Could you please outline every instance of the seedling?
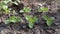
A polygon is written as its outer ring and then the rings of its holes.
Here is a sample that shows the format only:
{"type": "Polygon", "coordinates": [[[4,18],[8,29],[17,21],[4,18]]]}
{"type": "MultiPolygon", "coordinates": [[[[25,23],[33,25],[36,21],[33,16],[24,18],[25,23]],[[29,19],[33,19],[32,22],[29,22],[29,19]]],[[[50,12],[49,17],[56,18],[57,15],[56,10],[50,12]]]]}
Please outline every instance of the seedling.
{"type": "MultiPolygon", "coordinates": [[[[7,3],[10,1],[5,0],[7,1],[1,1],[0,4],[0,10],[3,9],[5,14],[9,14],[9,10],[10,11],[7,5],[7,3]]],[[[1,10],[1,12],[2,12],[2,11],[1,10]]]]}
{"type": "Polygon", "coordinates": [[[21,21],[21,18],[20,17],[12,16],[10,18],[4,21],[5,24],[16,23],[21,21]]]}
{"type": "Polygon", "coordinates": [[[48,12],[49,9],[46,7],[40,7],[42,8],[38,8],[38,12],[48,12]]]}
{"type": "Polygon", "coordinates": [[[23,10],[19,11],[22,12],[27,13],[31,11],[32,10],[28,7],[24,7],[23,10]]]}
{"type": "Polygon", "coordinates": [[[9,14],[10,10],[9,10],[8,6],[3,6],[3,11],[4,9],[5,14],[9,14]]]}
{"type": "Polygon", "coordinates": [[[37,17],[33,17],[33,18],[30,16],[26,16],[26,21],[27,19],[29,23],[28,24],[29,28],[33,28],[34,24],[38,19],[37,17]]]}
{"type": "Polygon", "coordinates": [[[50,17],[45,15],[46,16],[42,16],[42,18],[46,20],[47,27],[48,25],[50,27],[52,25],[55,18],[54,17],[50,17]]]}

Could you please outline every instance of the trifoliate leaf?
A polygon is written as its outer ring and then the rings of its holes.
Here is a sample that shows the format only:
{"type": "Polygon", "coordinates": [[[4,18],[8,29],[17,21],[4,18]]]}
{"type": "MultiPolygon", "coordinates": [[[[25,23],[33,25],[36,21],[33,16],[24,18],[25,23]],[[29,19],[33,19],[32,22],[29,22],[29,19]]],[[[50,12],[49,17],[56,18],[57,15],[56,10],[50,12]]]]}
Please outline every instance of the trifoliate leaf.
{"type": "Polygon", "coordinates": [[[49,26],[51,26],[55,18],[54,17],[50,17],[45,15],[46,16],[42,16],[42,18],[46,20],[46,24],[49,26]]]}
{"type": "Polygon", "coordinates": [[[25,7],[24,6],[23,11],[27,13],[28,11],[29,13],[31,9],[29,7],[25,7]]]}
{"type": "Polygon", "coordinates": [[[32,28],[33,28],[34,24],[38,19],[39,18],[28,16],[26,16],[26,21],[27,19],[29,23],[29,27],[32,28]]]}
{"type": "Polygon", "coordinates": [[[20,17],[12,16],[11,17],[3,22],[6,24],[10,24],[12,21],[12,23],[16,23],[21,21],[21,18],[20,17]]]}
{"type": "Polygon", "coordinates": [[[12,16],[8,19],[12,22],[14,23],[17,22],[18,22],[22,19],[20,17],[12,16]]]}
{"type": "Polygon", "coordinates": [[[26,18],[29,22],[33,22],[32,23],[37,21],[39,19],[36,17],[26,16],[26,18]]]}

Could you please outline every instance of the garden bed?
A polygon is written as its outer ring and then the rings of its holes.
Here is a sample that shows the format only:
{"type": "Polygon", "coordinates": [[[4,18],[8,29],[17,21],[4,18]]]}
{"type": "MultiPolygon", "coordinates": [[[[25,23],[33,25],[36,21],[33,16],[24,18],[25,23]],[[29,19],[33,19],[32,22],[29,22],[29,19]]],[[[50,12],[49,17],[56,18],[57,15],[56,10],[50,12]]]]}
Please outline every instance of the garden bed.
{"type": "Polygon", "coordinates": [[[2,1],[4,0],[0,1],[0,8],[1,6],[0,11],[0,34],[60,34],[59,32],[60,30],[60,1],[59,3],[60,0],[55,1],[57,0],[21,0],[17,1],[17,0],[8,1],[6,0],[6,2],[4,2],[2,1]]]}

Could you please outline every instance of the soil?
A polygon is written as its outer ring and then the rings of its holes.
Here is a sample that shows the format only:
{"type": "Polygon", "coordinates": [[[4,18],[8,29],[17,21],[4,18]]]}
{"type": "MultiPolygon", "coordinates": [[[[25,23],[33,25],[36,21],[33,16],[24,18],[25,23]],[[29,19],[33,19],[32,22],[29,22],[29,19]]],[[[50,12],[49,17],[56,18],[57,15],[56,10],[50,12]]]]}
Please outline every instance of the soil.
{"type": "MultiPolygon", "coordinates": [[[[21,0],[22,3],[20,4],[18,6],[13,4],[12,6],[9,6],[9,8],[12,8],[12,9],[16,10],[17,13],[19,14],[15,16],[20,16],[25,21],[21,23],[20,22],[16,24],[10,24],[10,25],[7,25],[3,23],[4,20],[7,19],[9,16],[12,16],[12,14],[9,15],[5,15],[5,14],[0,14],[0,34],[60,34],[60,0],[21,0]],[[28,23],[27,22],[24,17],[25,14],[22,13],[19,13],[19,10],[23,9],[24,6],[29,6],[32,10],[31,10],[31,13],[28,14],[29,15],[37,16],[40,19],[35,23],[34,28],[31,29],[27,26],[28,23]],[[45,24],[45,20],[42,19],[42,17],[40,16],[47,15],[51,17],[55,17],[55,19],[54,22],[51,27],[49,27],[45,24]],[[40,3],[42,3],[44,7],[48,7],[49,8],[49,11],[47,13],[39,13],[37,12],[37,8],[40,7],[40,3]]],[[[27,14],[26,14],[27,15],[27,14]]]]}

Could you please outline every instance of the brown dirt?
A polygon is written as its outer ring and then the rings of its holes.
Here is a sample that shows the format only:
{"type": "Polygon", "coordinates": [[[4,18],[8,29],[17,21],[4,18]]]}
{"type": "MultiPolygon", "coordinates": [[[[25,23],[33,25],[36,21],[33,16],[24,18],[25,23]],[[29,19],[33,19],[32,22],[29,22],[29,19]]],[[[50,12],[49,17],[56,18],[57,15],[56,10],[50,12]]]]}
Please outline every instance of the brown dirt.
{"type": "MultiPolygon", "coordinates": [[[[34,28],[31,29],[27,26],[27,22],[25,21],[26,23],[17,23],[17,24],[10,24],[10,25],[6,25],[2,21],[9,17],[8,15],[3,15],[3,16],[1,16],[1,18],[0,18],[0,34],[60,34],[60,3],[59,0],[57,1],[56,0],[21,0],[23,4],[20,4],[21,5],[15,6],[13,5],[11,8],[14,9],[18,11],[21,10],[24,7],[24,5],[28,6],[27,5],[32,8],[32,12],[29,15],[34,15],[34,16],[37,16],[40,19],[35,23],[34,28]],[[42,17],[41,17],[42,15],[48,15],[49,16],[55,17],[55,21],[54,21],[54,24],[51,27],[49,27],[45,24],[45,20],[42,19],[42,17]],[[48,13],[43,13],[41,14],[41,13],[37,13],[36,10],[38,8],[40,3],[43,3],[43,6],[48,7],[49,8],[49,12],[48,13]],[[25,4],[23,5],[23,4],[25,4]],[[22,7],[23,6],[23,7],[22,7]]],[[[24,19],[24,16],[23,16],[24,14],[22,15],[22,13],[16,12],[19,13],[19,15],[24,19]]]]}

